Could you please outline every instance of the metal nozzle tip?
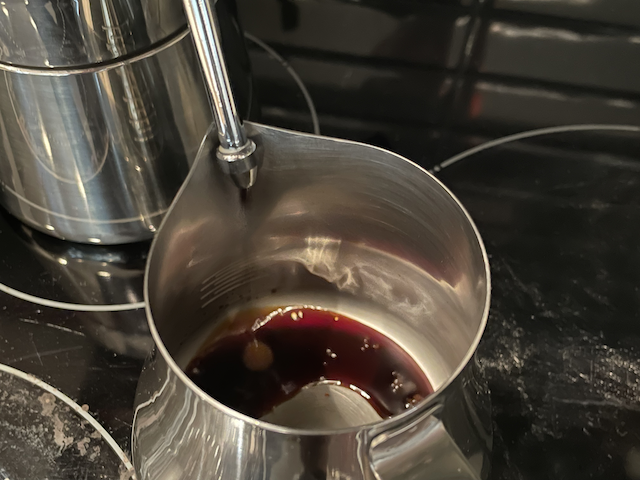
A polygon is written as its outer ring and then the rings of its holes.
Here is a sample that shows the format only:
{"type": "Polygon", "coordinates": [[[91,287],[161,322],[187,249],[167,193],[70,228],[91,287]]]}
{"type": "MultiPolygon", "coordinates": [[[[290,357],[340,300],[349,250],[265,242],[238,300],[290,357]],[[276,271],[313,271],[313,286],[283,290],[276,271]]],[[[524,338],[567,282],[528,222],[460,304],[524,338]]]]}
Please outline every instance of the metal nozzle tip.
{"type": "Polygon", "coordinates": [[[257,167],[252,167],[249,171],[229,173],[232,179],[238,188],[244,189],[248,189],[254,185],[256,181],[258,171],[257,167]]]}
{"type": "Polygon", "coordinates": [[[229,175],[237,187],[243,189],[247,189],[253,186],[256,182],[258,171],[257,162],[255,156],[256,146],[254,142],[249,139],[245,145],[241,148],[232,150],[219,147],[216,154],[219,164],[223,171],[229,175]]]}

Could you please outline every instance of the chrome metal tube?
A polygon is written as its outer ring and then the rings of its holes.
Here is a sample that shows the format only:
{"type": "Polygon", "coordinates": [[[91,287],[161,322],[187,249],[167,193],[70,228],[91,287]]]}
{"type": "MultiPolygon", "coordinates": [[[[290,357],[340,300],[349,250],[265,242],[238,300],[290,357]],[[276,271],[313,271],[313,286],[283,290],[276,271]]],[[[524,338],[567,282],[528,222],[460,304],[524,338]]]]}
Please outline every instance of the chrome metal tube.
{"type": "Polygon", "coordinates": [[[230,174],[237,186],[241,188],[248,188],[254,184],[257,171],[257,164],[252,156],[256,148],[255,143],[247,138],[241,121],[238,115],[227,72],[227,68],[222,50],[219,25],[212,3],[208,0],[184,0],[186,14],[201,64],[205,81],[208,88],[210,101],[213,113],[218,129],[218,136],[220,144],[216,155],[224,171],[230,174]]]}
{"type": "Polygon", "coordinates": [[[185,9],[202,67],[204,76],[209,92],[211,104],[218,128],[218,136],[222,147],[226,149],[238,149],[245,145],[247,139],[238,116],[232,92],[230,88],[226,65],[223,55],[220,54],[221,44],[217,19],[213,11],[213,7],[208,0],[185,0],[185,9]]]}

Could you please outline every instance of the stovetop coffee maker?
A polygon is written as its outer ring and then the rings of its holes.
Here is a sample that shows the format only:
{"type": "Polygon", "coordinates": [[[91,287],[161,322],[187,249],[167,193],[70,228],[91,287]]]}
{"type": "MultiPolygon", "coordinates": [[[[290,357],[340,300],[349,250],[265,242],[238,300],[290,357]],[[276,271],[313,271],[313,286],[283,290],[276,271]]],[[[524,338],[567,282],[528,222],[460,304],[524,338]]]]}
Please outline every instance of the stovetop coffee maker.
{"type": "MultiPolygon", "coordinates": [[[[83,243],[104,244],[127,243],[151,238],[186,175],[200,143],[212,120],[192,42],[180,2],[169,0],[94,0],[90,2],[56,1],[7,2],[0,18],[0,203],[15,216],[32,227],[56,237],[83,243]]],[[[248,59],[233,0],[219,0],[217,6],[229,61],[229,71],[243,117],[247,115],[251,90],[248,59]]]]}

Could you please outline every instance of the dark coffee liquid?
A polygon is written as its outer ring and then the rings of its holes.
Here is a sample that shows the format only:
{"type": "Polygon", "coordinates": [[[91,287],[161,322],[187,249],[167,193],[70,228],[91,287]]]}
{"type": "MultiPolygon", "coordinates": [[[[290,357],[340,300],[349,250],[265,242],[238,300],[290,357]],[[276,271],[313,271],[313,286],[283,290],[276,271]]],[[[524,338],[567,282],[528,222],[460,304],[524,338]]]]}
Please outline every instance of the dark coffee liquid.
{"type": "Polygon", "coordinates": [[[388,417],[410,408],[433,391],[425,374],[412,358],[397,344],[380,333],[352,319],[324,310],[288,307],[276,310],[250,310],[241,313],[230,322],[227,329],[212,336],[189,364],[185,372],[197,385],[214,398],[235,410],[255,418],[260,418],[299,392],[305,386],[318,382],[331,381],[360,392],[382,417],[388,417]]]}

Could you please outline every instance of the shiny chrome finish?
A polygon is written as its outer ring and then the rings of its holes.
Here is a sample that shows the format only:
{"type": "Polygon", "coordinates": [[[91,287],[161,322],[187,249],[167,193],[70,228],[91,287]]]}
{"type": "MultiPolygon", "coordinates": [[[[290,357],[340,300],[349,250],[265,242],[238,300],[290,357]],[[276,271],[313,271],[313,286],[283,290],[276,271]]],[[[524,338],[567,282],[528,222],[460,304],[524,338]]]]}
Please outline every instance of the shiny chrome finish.
{"type": "Polygon", "coordinates": [[[259,180],[242,199],[233,183],[211,163],[218,142],[210,132],[186,182],[177,197],[152,246],[145,279],[145,296],[148,319],[156,349],[145,365],[138,387],[132,437],[133,459],[139,480],[290,479],[478,479],[487,477],[491,439],[489,395],[475,363],[475,351],[487,321],[489,302],[489,264],[479,234],[462,206],[440,182],[410,161],[381,149],[350,142],[290,132],[246,122],[247,133],[262,151],[259,180]],[[297,405],[288,405],[286,416],[275,410],[263,420],[251,419],[217,402],[196,386],[181,370],[210,331],[224,322],[233,311],[255,304],[270,306],[301,304],[321,306],[357,319],[387,335],[411,354],[428,376],[437,392],[402,414],[381,421],[364,410],[353,416],[358,403],[345,397],[335,404],[334,414],[318,414],[324,390],[297,405]]]}
{"type": "Polygon", "coordinates": [[[17,71],[0,70],[0,201],[11,213],[33,227],[60,238],[86,243],[107,244],[132,242],[151,237],[188,172],[189,165],[211,120],[197,59],[187,30],[174,39],[137,57],[81,70],[17,71]]]}
{"type": "Polygon", "coordinates": [[[172,0],[58,0],[54,1],[32,0],[11,0],[3,3],[0,13],[0,62],[20,66],[45,68],[76,67],[105,62],[136,54],[149,49],[185,29],[186,21],[179,2],[172,0]]]}
{"type": "Polygon", "coordinates": [[[239,188],[247,189],[254,184],[257,174],[257,162],[253,155],[256,149],[255,143],[247,138],[240,118],[237,111],[227,72],[227,68],[222,49],[220,34],[220,29],[212,0],[184,0],[184,6],[203,70],[204,77],[208,88],[210,101],[218,130],[218,136],[220,144],[216,156],[224,171],[230,175],[239,188]]]}

